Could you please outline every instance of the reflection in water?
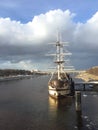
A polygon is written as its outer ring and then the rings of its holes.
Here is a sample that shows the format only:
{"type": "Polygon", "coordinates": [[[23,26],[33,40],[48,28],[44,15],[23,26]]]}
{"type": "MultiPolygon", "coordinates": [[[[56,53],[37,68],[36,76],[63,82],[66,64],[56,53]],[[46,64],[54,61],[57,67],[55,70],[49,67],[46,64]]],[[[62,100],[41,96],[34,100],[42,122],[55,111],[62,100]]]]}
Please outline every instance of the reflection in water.
{"type": "Polygon", "coordinates": [[[57,130],[65,130],[63,129],[72,130],[74,126],[75,125],[70,125],[70,123],[72,124],[74,124],[75,120],[73,118],[75,113],[73,113],[73,107],[74,109],[73,104],[73,98],[71,97],[67,97],[63,99],[55,99],[51,97],[49,97],[49,119],[51,123],[52,121],[51,125],[52,123],[52,128],[56,129],[57,130]],[[67,122],[71,122],[69,123],[67,122]]]}
{"type": "Polygon", "coordinates": [[[82,112],[83,111],[77,111],[76,114],[77,118],[76,116],[77,124],[78,125],[76,125],[78,129],[78,130],[82,130],[80,129],[84,126],[83,125],[82,112]]]}
{"type": "Polygon", "coordinates": [[[68,97],[59,99],[55,99],[49,96],[49,104],[50,110],[57,111],[58,109],[63,107],[66,108],[72,104],[73,97],[72,99],[72,97],[68,97]]]}
{"type": "Polygon", "coordinates": [[[53,123],[54,122],[54,120],[58,120],[56,121],[57,125],[56,123],[57,128],[55,129],[59,130],[58,129],[59,126],[63,126],[59,128],[59,129],[63,129],[64,130],[64,127],[69,130],[75,130],[73,129],[82,130],[86,130],[86,129],[83,123],[84,123],[83,120],[82,111],[83,110],[79,111],[76,112],[74,104],[74,98],[70,97],[69,97],[62,99],[57,100],[51,97],[49,97],[49,109],[50,119],[53,123]],[[60,122],[62,122],[63,120],[64,122],[60,124],[60,122]]]}

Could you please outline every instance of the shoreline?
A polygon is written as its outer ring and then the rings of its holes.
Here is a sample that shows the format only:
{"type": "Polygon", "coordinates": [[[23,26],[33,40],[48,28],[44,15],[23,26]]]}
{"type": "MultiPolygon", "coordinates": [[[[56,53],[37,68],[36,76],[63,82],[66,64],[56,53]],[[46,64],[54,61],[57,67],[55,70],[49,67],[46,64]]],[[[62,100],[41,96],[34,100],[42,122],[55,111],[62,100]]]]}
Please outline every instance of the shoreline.
{"type": "Polygon", "coordinates": [[[32,75],[19,75],[15,76],[10,76],[0,77],[0,82],[5,81],[18,80],[26,78],[30,78],[34,76],[32,75]]]}
{"type": "Polygon", "coordinates": [[[84,80],[86,82],[92,81],[96,81],[97,80],[98,82],[98,76],[85,72],[83,72],[79,74],[76,76],[76,78],[84,80]]]}

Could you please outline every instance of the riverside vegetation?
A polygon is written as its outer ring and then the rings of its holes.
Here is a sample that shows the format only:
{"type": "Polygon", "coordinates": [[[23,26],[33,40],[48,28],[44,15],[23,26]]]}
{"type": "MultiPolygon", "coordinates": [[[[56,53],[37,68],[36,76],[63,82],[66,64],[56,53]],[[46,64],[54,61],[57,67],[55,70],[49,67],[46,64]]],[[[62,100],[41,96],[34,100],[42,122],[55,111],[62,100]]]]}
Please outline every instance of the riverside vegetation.
{"type": "Polygon", "coordinates": [[[11,76],[24,75],[32,75],[32,72],[27,70],[19,70],[15,69],[17,70],[13,69],[2,69],[4,70],[0,69],[0,77],[6,77],[11,76]]]}

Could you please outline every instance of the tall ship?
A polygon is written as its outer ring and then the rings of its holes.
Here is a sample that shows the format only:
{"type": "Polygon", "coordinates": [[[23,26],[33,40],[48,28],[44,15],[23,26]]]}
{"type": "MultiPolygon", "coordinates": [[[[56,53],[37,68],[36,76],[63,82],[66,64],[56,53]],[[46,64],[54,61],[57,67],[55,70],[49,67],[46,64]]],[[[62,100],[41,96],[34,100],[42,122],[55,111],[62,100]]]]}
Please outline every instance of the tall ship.
{"type": "Polygon", "coordinates": [[[56,71],[53,72],[50,79],[48,83],[48,87],[49,95],[57,99],[63,97],[65,97],[69,95],[73,95],[74,93],[74,82],[71,77],[66,71],[65,73],[64,64],[64,63],[68,61],[66,60],[64,60],[64,56],[67,56],[72,54],[68,52],[68,51],[64,53],[63,51],[63,47],[66,46],[66,43],[60,41],[59,35],[58,34],[57,40],[54,44],[56,48],[56,54],[52,54],[54,55],[56,60],[54,62],[56,65],[56,71]]]}

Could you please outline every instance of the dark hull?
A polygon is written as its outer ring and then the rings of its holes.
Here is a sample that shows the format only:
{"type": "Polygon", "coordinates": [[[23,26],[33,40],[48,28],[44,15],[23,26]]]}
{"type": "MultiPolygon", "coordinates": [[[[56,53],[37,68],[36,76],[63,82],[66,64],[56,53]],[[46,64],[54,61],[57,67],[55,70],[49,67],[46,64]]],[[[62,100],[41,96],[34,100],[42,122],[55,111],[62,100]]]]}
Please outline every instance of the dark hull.
{"type": "Polygon", "coordinates": [[[70,95],[73,95],[74,91],[74,86],[71,81],[70,83],[70,80],[68,81],[69,80],[65,81],[67,80],[62,80],[54,79],[56,80],[52,80],[48,83],[48,87],[49,95],[54,98],[59,99],[57,98],[62,98],[66,97],[70,95]]]}

